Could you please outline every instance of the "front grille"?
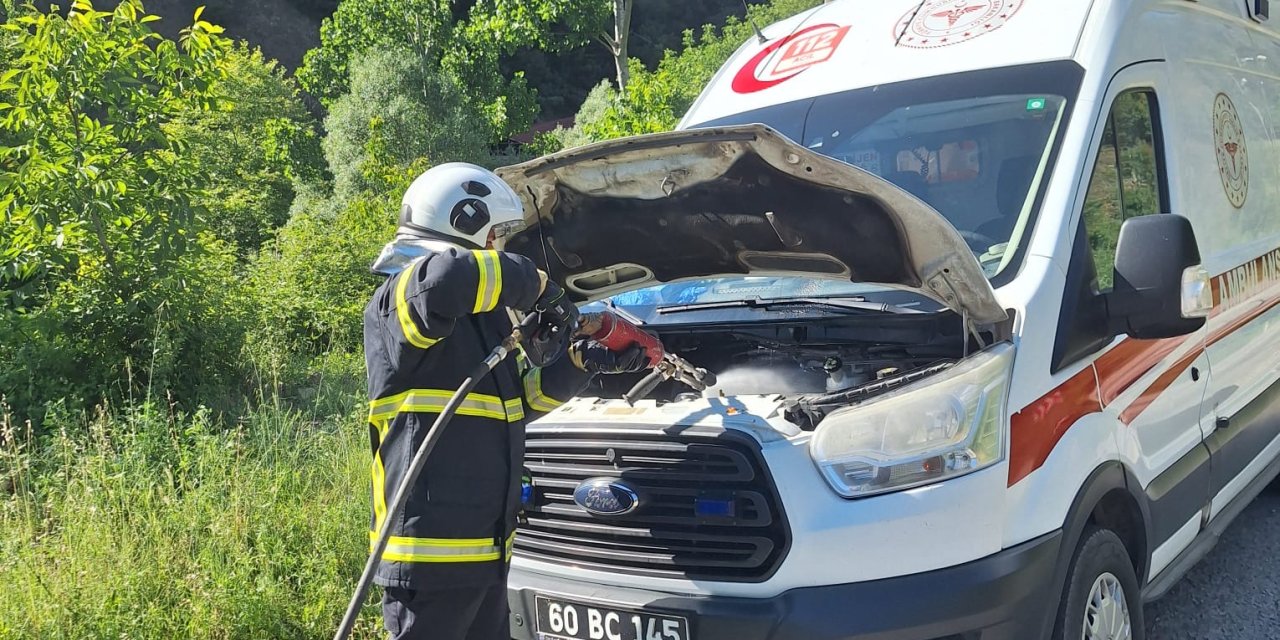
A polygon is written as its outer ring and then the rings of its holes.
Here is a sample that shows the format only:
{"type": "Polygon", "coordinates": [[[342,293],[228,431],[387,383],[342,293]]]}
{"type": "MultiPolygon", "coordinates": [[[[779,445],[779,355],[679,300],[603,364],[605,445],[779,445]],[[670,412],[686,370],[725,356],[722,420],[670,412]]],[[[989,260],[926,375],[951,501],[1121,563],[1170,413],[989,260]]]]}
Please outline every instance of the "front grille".
{"type": "Polygon", "coordinates": [[[733,581],[760,581],[770,576],[786,552],[788,536],[780,503],[754,441],[733,431],[711,436],[655,436],[589,433],[530,433],[527,438],[525,463],[533,478],[533,498],[515,540],[516,553],[529,558],[609,570],[660,576],[733,581]],[[616,516],[591,515],[574,501],[574,491],[583,481],[595,478],[616,478],[639,495],[638,506],[628,514],[616,516]],[[716,505],[719,513],[707,513],[707,504],[716,505]]]}

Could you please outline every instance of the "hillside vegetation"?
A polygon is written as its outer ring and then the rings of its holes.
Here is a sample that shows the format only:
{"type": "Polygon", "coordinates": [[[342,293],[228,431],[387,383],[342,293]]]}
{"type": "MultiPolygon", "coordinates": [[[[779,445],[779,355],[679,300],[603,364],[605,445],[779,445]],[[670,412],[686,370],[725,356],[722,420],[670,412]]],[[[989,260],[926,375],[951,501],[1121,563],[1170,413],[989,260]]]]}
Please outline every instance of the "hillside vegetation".
{"type": "MultiPolygon", "coordinates": [[[[305,53],[321,44],[321,26],[327,18],[331,23],[339,0],[146,0],[146,11],[161,18],[151,26],[167,38],[175,39],[198,7],[205,6],[204,19],[224,27],[226,37],[251,43],[291,73],[302,65],[305,53]]],[[[517,47],[499,56],[499,65],[504,75],[524,74],[530,86],[535,87],[542,121],[573,115],[598,78],[612,77],[613,63],[605,49],[591,42],[583,46],[549,48],[535,45],[517,47]]],[[[680,49],[683,30],[700,28],[705,24],[723,24],[729,16],[742,16],[744,0],[642,0],[642,5],[634,12],[631,28],[630,54],[647,65],[655,65],[667,49],[680,49]]],[[[465,15],[477,0],[453,0],[448,3],[454,16],[465,15]]],[[[65,10],[70,0],[37,0],[35,4],[43,9],[58,3],[65,10]]],[[[114,8],[119,0],[99,0],[95,5],[104,11],[114,8]]],[[[417,12],[412,2],[400,3],[409,15],[417,12]]],[[[572,0],[554,4],[575,5],[572,0]]],[[[763,0],[746,0],[757,5],[763,0]]],[[[593,3],[603,7],[603,0],[593,3]]]]}
{"type": "MultiPolygon", "coordinates": [[[[342,0],[330,22],[354,27],[324,30],[298,78],[254,46],[230,39],[209,10],[159,22],[139,0],[97,5],[78,0],[56,12],[6,1],[0,32],[0,420],[0,638],[316,638],[330,635],[367,551],[368,448],[360,319],[365,301],[377,284],[367,267],[393,232],[400,195],[413,177],[436,163],[464,159],[494,167],[567,145],[670,128],[721,63],[752,33],[739,17],[684,33],[671,49],[648,60],[633,57],[626,93],[614,89],[610,64],[579,83],[590,88],[573,129],[544,135],[533,150],[512,151],[501,142],[539,116],[539,86],[508,67],[520,57],[590,49],[597,0],[452,3],[394,0],[342,0]],[[403,29],[406,5],[422,27],[403,29]],[[303,89],[322,102],[306,103],[303,89]]],[[[763,25],[817,4],[819,0],[775,0],[750,6],[751,18],[763,25]]],[[[357,637],[378,637],[378,607],[369,603],[357,637]]],[[[313,1],[315,16],[334,12],[313,1]]]]}

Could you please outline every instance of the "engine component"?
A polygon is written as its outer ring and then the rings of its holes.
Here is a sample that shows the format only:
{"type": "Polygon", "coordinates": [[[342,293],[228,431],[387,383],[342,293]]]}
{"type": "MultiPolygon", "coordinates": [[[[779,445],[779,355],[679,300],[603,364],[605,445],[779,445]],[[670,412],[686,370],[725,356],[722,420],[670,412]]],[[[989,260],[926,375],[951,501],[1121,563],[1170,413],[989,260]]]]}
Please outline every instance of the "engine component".
{"type": "MultiPolygon", "coordinates": [[[[772,322],[700,323],[687,325],[649,324],[643,326],[646,337],[651,330],[661,341],[663,351],[676,351],[693,367],[716,372],[717,382],[700,381],[708,386],[701,397],[719,397],[741,395],[780,395],[789,398],[815,398],[838,397],[876,383],[877,379],[888,381],[907,372],[941,362],[952,362],[964,356],[963,333],[957,319],[920,314],[829,318],[819,321],[809,319],[772,322]]],[[[624,398],[644,374],[598,377],[591,385],[601,398],[624,398]]],[[[693,399],[690,386],[676,378],[661,380],[656,376],[646,384],[656,384],[649,396],[659,403],[693,399]]],[[[593,332],[606,332],[600,315],[583,314],[593,332]]],[[[627,317],[611,309],[608,314],[627,317]]]]}

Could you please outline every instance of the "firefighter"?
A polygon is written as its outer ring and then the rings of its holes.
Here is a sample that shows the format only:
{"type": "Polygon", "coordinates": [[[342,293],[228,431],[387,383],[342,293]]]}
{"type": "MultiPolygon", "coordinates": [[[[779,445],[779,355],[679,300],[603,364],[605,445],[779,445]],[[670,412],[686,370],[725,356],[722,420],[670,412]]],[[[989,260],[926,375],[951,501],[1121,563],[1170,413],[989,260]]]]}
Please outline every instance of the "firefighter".
{"type": "Polygon", "coordinates": [[[391,539],[377,570],[375,582],[384,587],[383,614],[385,627],[393,640],[506,640],[510,638],[505,582],[520,501],[525,423],[553,409],[582,390],[593,374],[641,371],[649,362],[641,347],[617,353],[581,337],[570,344],[547,337],[572,335],[578,311],[560,288],[524,256],[492,250],[493,243],[524,227],[522,208],[516,193],[496,175],[472,164],[452,163],[431,168],[414,181],[404,196],[396,238],[384,248],[371,270],[386,277],[363,314],[370,405],[369,426],[372,455],[372,540],[382,524],[393,492],[438,413],[466,375],[513,329],[508,309],[538,314],[538,328],[523,346],[522,358],[506,360],[480,381],[449,423],[410,494],[403,513],[394,519],[391,539]]]}

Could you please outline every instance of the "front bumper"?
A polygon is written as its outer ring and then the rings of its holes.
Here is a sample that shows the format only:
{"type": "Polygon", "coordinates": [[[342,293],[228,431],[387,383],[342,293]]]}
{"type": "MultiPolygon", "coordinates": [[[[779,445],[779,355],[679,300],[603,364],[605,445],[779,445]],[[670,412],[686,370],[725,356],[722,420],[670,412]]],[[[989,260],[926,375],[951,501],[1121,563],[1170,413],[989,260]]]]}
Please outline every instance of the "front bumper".
{"type": "Polygon", "coordinates": [[[534,628],[536,593],[624,609],[649,610],[688,617],[693,640],[1031,640],[1037,638],[1053,604],[1050,595],[1062,534],[1057,531],[974,562],[935,571],[868,582],[794,589],[772,598],[728,598],[709,596],[688,596],[576,582],[513,569],[508,583],[512,636],[517,640],[536,640],[534,628]]]}

